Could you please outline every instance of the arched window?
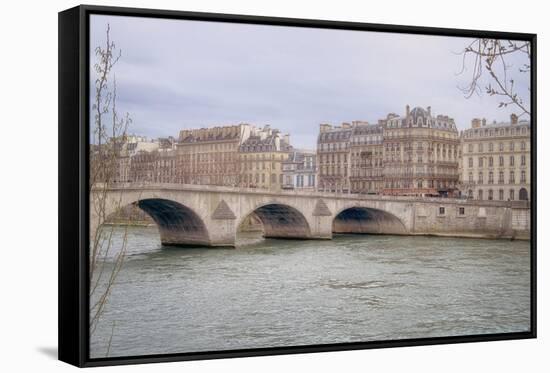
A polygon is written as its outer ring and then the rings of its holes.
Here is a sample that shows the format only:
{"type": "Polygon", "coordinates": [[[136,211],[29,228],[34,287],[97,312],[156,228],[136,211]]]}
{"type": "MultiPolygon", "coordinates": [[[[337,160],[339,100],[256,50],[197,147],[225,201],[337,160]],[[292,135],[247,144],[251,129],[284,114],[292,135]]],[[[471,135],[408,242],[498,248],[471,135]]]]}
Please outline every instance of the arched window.
{"type": "Polygon", "coordinates": [[[526,189],[527,188],[521,188],[519,191],[519,200],[528,200],[528,193],[526,189]]]}

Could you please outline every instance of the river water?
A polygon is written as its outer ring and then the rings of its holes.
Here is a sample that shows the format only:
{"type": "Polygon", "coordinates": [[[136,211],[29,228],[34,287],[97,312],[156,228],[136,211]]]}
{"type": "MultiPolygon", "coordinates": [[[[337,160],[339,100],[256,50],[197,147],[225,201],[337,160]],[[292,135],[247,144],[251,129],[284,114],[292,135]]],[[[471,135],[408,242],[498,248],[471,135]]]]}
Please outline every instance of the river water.
{"type": "MultiPolygon", "coordinates": [[[[156,228],[128,227],[127,257],[119,274],[98,327],[91,336],[90,353],[91,358],[106,357],[110,339],[109,357],[158,354],[364,341],[528,331],[530,327],[530,242],[516,241],[426,237],[343,235],[327,241],[268,240],[236,249],[178,248],[161,246],[156,228]]],[[[124,228],[115,228],[115,247],[120,241],[124,228]]]]}

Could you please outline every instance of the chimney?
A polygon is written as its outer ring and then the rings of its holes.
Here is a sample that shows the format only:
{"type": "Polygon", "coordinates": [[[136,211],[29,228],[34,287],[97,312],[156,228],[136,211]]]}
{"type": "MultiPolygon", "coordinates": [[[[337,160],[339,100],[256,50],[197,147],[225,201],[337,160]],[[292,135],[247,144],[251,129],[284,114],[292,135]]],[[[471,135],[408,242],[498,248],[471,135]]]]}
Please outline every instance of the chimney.
{"type": "Polygon", "coordinates": [[[479,128],[481,125],[481,120],[478,118],[474,118],[473,120],[472,118],[471,124],[472,128],[479,128]]]}
{"type": "Polygon", "coordinates": [[[406,117],[408,118],[410,114],[410,107],[407,103],[406,108],[406,117]]]}
{"type": "Polygon", "coordinates": [[[487,122],[485,117],[484,119],[483,117],[482,122],[482,126],[486,126],[486,122],[487,122]]]}
{"type": "Polygon", "coordinates": [[[511,124],[514,125],[518,124],[518,116],[516,114],[512,113],[510,117],[511,124]]]}
{"type": "Polygon", "coordinates": [[[431,106],[428,106],[427,108],[428,116],[431,116],[431,106]]]}
{"type": "Polygon", "coordinates": [[[285,134],[283,138],[285,143],[287,144],[285,145],[290,145],[290,136],[287,132],[287,134],[285,134]]]}
{"type": "Polygon", "coordinates": [[[320,132],[324,132],[328,131],[333,127],[329,124],[323,123],[324,124],[320,124],[320,132]]]}

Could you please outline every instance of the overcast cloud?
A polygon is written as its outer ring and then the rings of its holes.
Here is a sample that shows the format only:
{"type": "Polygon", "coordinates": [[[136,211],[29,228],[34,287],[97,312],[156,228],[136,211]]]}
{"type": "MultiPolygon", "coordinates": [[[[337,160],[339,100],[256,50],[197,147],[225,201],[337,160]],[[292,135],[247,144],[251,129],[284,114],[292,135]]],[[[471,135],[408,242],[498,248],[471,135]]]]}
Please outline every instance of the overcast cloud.
{"type": "MultiPolygon", "coordinates": [[[[118,88],[118,107],[121,112],[129,112],[133,120],[130,132],[153,138],[172,135],[176,137],[181,129],[233,124],[244,122],[261,126],[267,124],[291,134],[291,142],[295,147],[315,149],[319,123],[339,124],[344,121],[366,120],[372,123],[392,112],[404,114],[406,104],[413,106],[432,106],[433,113],[454,117],[459,129],[467,128],[473,117],[485,117],[489,120],[508,120],[510,114],[518,109],[498,109],[498,99],[483,95],[465,99],[458,87],[468,84],[469,71],[461,76],[462,56],[458,54],[472,39],[368,32],[285,27],[94,15],[91,19],[91,57],[94,64],[93,48],[105,43],[106,24],[111,25],[111,38],[123,52],[115,70],[118,88]]],[[[526,99],[529,78],[526,74],[516,74],[516,85],[526,99]]],[[[515,68],[526,62],[518,57],[508,61],[515,68]]]]}

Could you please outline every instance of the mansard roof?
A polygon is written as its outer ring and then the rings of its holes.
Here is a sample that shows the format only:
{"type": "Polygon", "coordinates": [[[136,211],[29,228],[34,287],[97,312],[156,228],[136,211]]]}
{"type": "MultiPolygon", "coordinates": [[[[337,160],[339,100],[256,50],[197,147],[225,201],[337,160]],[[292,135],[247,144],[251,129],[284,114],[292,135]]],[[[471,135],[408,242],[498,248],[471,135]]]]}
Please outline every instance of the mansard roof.
{"type": "Polygon", "coordinates": [[[244,152],[248,152],[277,151],[288,151],[292,149],[292,146],[285,141],[284,138],[279,137],[280,145],[279,144],[280,149],[277,149],[275,140],[277,136],[278,131],[274,133],[263,138],[259,135],[253,135],[243,142],[240,147],[240,151],[244,152]]]}

